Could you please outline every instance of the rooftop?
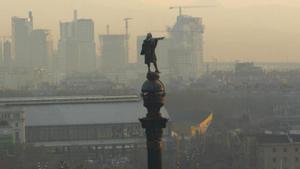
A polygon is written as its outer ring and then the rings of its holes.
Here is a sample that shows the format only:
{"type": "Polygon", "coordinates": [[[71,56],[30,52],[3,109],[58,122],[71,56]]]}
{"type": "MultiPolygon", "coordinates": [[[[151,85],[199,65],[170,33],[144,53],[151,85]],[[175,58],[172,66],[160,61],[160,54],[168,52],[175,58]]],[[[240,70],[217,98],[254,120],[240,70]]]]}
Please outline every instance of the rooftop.
{"type": "Polygon", "coordinates": [[[298,134],[259,134],[261,135],[257,135],[257,139],[259,143],[264,144],[277,144],[294,143],[299,143],[300,141],[300,135],[298,134]]]}
{"type": "Polygon", "coordinates": [[[21,106],[38,105],[59,104],[82,104],[93,103],[114,102],[124,102],[137,101],[141,99],[138,96],[134,95],[128,95],[126,96],[67,96],[47,97],[22,97],[4,98],[0,98],[0,105],[5,106],[21,106]]]}
{"type": "MultiPolygon", "coordinates": [[[[34,104],[22,106],[25,113],[25,126],[51,126],[74,125],[80,125],[103,124],[109,124],[132,123],[139,123],[138,119],[146,116],[147,110],[143,106],[142,100],[138,99],[133,100],[130,96],[128,100],[120,96],[118,97],[111,97],[108,102],[107,100],[95,102],[74,102],[71,104],[65,102],[53,104],[34,104]],[[115,101],[112,99],[116,99],[115,101]],[[122,101],[118,100],[121,99],[122,101]]],[[[166,109],[163,107],[161,110],[162,116],[169,119],[169,116],[166,109]]]]}

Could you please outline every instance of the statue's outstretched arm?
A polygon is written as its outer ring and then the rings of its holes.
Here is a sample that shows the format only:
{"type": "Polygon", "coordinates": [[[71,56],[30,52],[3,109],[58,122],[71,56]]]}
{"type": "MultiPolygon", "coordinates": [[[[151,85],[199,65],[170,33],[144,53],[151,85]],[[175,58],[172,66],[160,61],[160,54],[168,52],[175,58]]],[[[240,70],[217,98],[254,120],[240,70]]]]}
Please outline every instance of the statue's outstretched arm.
{"type": "Polygon", "coordinates": [[[159,37],[157,38],[153,38],[156,40],[162,40],[166,37],[159,37]]]}

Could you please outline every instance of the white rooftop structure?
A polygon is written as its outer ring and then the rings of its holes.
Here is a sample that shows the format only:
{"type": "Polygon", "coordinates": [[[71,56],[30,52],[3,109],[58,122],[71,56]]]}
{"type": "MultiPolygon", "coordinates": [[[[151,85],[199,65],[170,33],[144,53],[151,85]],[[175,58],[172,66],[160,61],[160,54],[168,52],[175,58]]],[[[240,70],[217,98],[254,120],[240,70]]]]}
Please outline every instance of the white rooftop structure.
{"type": "MultiPolygon", "coordinates": [[[[72,125],[107,124],[132,123],[139,123],[139,119],[146,116],[147,111],[143,104],[142,100],[137,95],[130,95],[126,96],[75,96],[53,97],[35,97],[13,98],[0,98],[0,105],[11,108],[22,108],[25,114],[25,123],[26,127],[35,126],[59,126],[72,125]]],[[[161,110],[163,117],[170,118],[164,106],[161,110]]]]}
{"type": "MultiPolygon", "coordinates": [[[[146,116],[147,110],[143,107],[143,103],[140,101],[130,101],[128,102],[107,102],[103,103],[81,104],[67,104],[28,106],[24,107],[25,117],[25,122],[26,126],[50,126],[73,125],[101,124],[133,123],[139,123],[138,119],[146,116]]],[[[161,108],[161,112],[164,117],[169,118],[168,114],[165,108],[161,108]]]]}

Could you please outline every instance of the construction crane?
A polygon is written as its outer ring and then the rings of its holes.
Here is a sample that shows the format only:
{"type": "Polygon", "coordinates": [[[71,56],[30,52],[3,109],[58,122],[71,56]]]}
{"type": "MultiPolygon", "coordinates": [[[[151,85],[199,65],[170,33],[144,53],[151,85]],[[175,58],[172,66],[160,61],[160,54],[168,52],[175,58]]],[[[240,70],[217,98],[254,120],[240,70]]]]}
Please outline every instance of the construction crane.
{"type": "Polygon", "coordinates": [[[182,16],[182,9],[185,8],[203,8],[214,7],[217,5],[201,5],[199,6],[172,6],[168,8],[171,9],[178,9],[179,13],[179,16],[182,16]]]}
{"type": "Polygon", "coordinates": [[[124,18],[125,26],[125,35],[127,36],[129,34],[128,31],[128,21],[134,19],[132,18],[124,18]]]}
{"type": "Polygon", "coordinates": [[[125,41],[126,45],[125,43],[126,47],[126,56],[128,60],[129,52],[129,36],[128,25],[128,21],[134,19],[132,18],[127,18],[129,17],[123,19],[125,23],[125,41]]]}

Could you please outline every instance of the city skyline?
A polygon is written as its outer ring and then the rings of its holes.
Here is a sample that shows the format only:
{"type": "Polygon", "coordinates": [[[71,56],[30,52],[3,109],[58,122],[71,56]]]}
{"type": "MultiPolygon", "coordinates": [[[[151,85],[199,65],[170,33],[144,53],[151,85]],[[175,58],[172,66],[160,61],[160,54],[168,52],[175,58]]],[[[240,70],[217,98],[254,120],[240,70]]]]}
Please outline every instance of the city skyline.
{"type": "MultiPolygon", "coordinates": [[[[287,18],[296,18],[300,16],[299,9],[300,5],[297,1],[291,0],[283,2],[277,1],[245,1],[226,0],[217,2],[211,2],[204,1],[203,4],[217,4],[217,8],[203,9],[194,9],[184,10],[183,13],[197,17],[202,17],[205,26],[204,43],[204,61],[233,61],[237,60],[246,61],[300,62],[297,47],[300,43],[297,37],[300,25],[287,18]]],[[[93,19],[95,23],[95,36],[106,33],[106,25],[109,24],[111,29],[111,33],[121,33],[125,32],[124,27],[123,18],[130,17],[135,18],[130,22],[129,29],[131,35],[130,44],[133,51],[135,51],[135,37],[144,34],[149,31],[153,31],[154,34],[160,35],[161,33],[154,31],[165,31],[167,26],[171,26],[175,23],[178,12],[175,10],[169,10],[168,6],[181,4],[186,5],[198,5],[203,3],[199,1],[167,1],[163,3],[144,1],[131,1],[127,3],[123,2],[118,3],[115,1],[106,1],[102,3],[91,0],[86,2],[80,1],[59,3],[58,1],[42,3],[36,1],[26,2],[17,2],[23,7],[14,9],[12,2],[5,2],[6,6],[5,10],[1,10],[0,22],[2,26],[0,30],[1,37],[10,33],[10,16],[25,16],[28,10],[32,10],[35,16],[35,23],[37,28],[48,29],[52,32],[55,44],[58,41],[59,21],[65,21],[71,19],[73,9],[78,9],[80,16],[93,19]],[[55,12],[51,11],[51,6],[55,6],[55,12]],[[152,13],[154,8],[157,13],[152,13]],[[48,10],[45,6],[49,6],[48,10]],[[126,5],[126,8],[121,7],[126,5]]],[[[135,53],[131,51],[131,56],[135,57],[135,53]]]]}

